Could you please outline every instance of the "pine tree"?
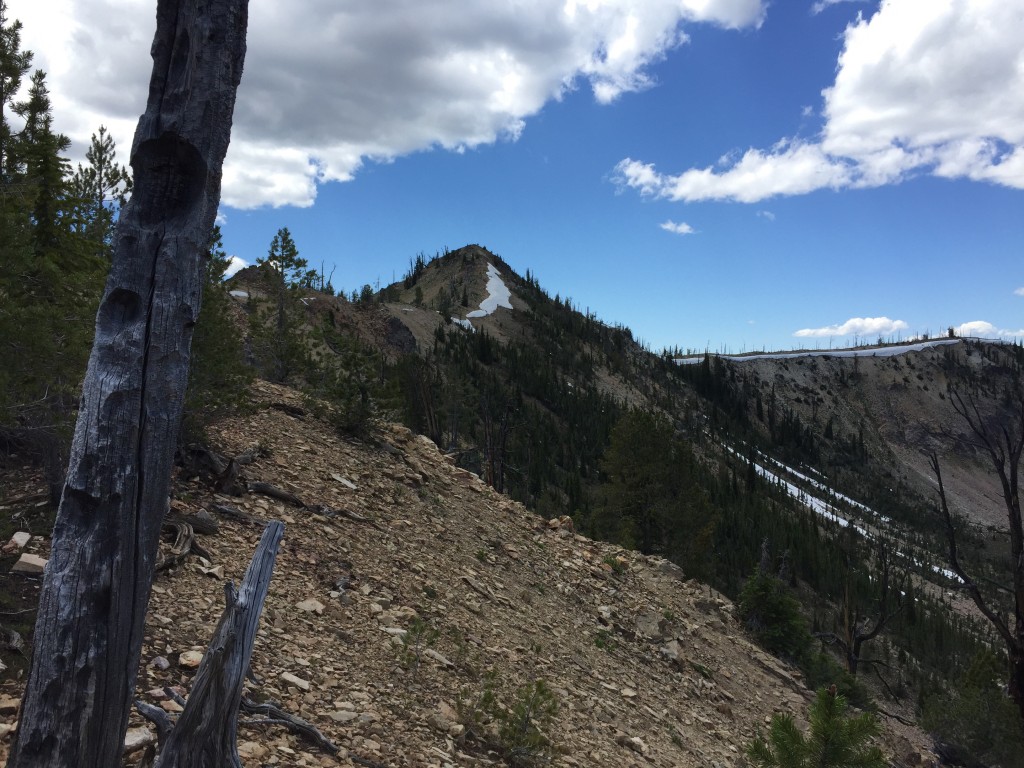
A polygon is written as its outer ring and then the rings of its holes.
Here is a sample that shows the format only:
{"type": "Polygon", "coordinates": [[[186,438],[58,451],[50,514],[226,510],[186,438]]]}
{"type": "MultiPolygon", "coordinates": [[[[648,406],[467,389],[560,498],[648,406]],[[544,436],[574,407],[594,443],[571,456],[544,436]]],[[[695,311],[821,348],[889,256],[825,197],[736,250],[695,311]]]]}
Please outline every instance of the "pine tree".
{"type": "Polygon", "coordinates": [[[747,755],[757,768],[885,768],[887,762],[878,747],[869,746],[869,742],[879,731],[878,721],[871,712],[851,717],[846,716],[847,703],[845,697],[836,694],[834,687],[830,689],[820,688],[809,712],[810,730],[805,734],[798,730],[790,714],[777,714],[772,719],[768,739],[758,737],[748,746],[747,755]]]}
{"type": "Polygon", "coordinates": [[[10,158],[13,135],[8,119],[8,112],[12,110],[12,100],[20,90],[23,77],[29,72],[32,60],[32,52],[20,50],[21,22],[17,20],[10,22],[7,15],[6,0],[0,0],[0,180],[3,184],[5,197],[12,172],[10,158]]]}
{"type": "Polygon", "coordinates": [[[68,138],[54,130],[52,111],[44,73],[38,70],[32,77],[26,100],[14,104],[14,88],[31,63],[31,55],[18,50],[20,24],[5,22],[0,25],[0,60],[3,124],[0,151],[4,168],[0,182],[0,358],[18,362],[0,372],[0,437],[41,459],[52,493],[56,498],[62,481],[73,414],[92,339],[93,321],[105,274],[105,265],[92,255],[72,229],[67,179],[68,164],[63,155],[69,145],[68,138]],[[17,132],[7,123],[7,114],[16,114],[24,123],[17,132]]]}
{"type": "Polygon", "coordinates": [[[182,441],[202,439],[204,428],[242,406],[253,376],[252,369],[245,364],[241,333],[231,315],[231,298],[222,282],[231,260],[223,249],[220,228],[216,224],[211,235],[201,309],[192,340],[189,380],[182,426],[182,441]]]}
{"type": "Polygon", "coordinates": [[[87,167],[79,164],[71,180],[71,194],[76,204],[75,219],[76,229],[92,244],[96,251],[109,261],[113,253],[113,236],[118,212],[124,206],[131,191],[132,182],[130,172],[122,165],[118,164],[114,142],[105,126],[101,125],[97,134],[92,135],[90,147],[86,153],[87,167]]]}
{"type": "Polygon", "coordinates": [[[283,227],[274,236],[266,258],[258,259],[257,264],[263,271],[271,296],[271,304],[267,310],[253,314],[250,331],[254,356],[264,376],[273,381],[285,382],[309,369],[308,350],[303,340],[304,310],[299,289],[311,287],[317,277],[316,270],[308,270],[306,260],[301,257],[288,229],[283,227]]]}

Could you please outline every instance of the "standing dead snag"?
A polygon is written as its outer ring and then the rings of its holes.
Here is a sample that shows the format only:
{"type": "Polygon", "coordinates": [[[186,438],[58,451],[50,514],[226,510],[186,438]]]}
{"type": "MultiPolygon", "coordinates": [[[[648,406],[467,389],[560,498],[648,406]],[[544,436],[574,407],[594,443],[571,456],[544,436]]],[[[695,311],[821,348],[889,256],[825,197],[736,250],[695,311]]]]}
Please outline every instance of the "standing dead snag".
{"type": "Polygon", "coordinates": [[[222,164],[229,140],[235,97],[244,59],[248,0],[158,0],[156,33],[152,49],[154,62],[147,108],[138,125],[132,150],[135,193],[120,215],[111,274],[97,315],[96,332],[39,605],[34,654],[8,768],[108,768],[119,764],[142,643],[144,620],[170,484],[170,472],[186,388],[192,331],[199,312],[204,252],[219,203],[222,164]]]}
{"type": "Polygon", "coordinates": [[[845,585],[843,605],[843,632],[841,636],[833,632],[819,632],[814,635],[828,643],[837,643],[844,652],[847,670],[851,676],[856,676],[862,663],[870,666],[888,690],[888,685],[878,672],[879,661],[863,658],[863,646],[877,638],[886,625],[903,610],[903,589],[907,580],[906,572],[894,572],[888,550],[885,545],[880,545],[877,551],[879,582],[875,611],[862,612],[861,607],[854,604],[849,579],[845,585]]]}
{"type": "Polygon", "coordinates": [[[948,506],[938,458],[934,452],[928,456],[937,482],[940,506],[946,528],[950,568],[962,580],[962,586],[1005,643],[1009,659],[1009,693],[1024,720],[1024,521],[1022,517],[1019,489],[1019,473],[1024,452],[1024,382],[1018,374],[1006,395],[1009,411],[1000,418],[985,417],[973,396],[963,397],[959,391],[951,390],[951,401],[954,408],[969,428],[969,438],[965,442],[985,455],[1001,483],[1008,524],[1010,545],[1009,569],[1010,585],[994,585],[1013,598],[1013,618],[1009,618],[993,605],[981,590],[977,580],[967,573],[960,560],[953,517],[948,506]]]}
{"type": "Polygon", "coordinates": [[[157,768],[242,768],[237,751],[237,716],[242,697],[244,679],[249,668],[260,616],[269,587],[277,552],[283,533],[282,522],[270,521],[237,592],[229,582],[225,586],[226,607],[194,680],[184,711],[172,729],[163,710],[153,707],[140,708],[146,716],[156,721],[161,734],[170,733],[161,745],[157,768]]]}

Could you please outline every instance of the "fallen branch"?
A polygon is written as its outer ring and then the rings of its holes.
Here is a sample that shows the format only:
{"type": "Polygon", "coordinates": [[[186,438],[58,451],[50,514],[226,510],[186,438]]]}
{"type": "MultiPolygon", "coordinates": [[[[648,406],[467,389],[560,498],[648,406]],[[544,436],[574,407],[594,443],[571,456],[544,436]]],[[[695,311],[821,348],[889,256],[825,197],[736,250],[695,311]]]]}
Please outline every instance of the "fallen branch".
{"type": "Polygon", "coordinates": [[[319,513],[331,518],[336,517],[343,517],[358,523],[370,525],[378,530],[384,530],[374,519],[359,514],[346,509],[334,509],[322,504],[318,509],[319,513]]]}
{"type": "Polygon", "coordinates": [[[310,723],[281,709],[276,703],[269,701],[258,703],[246,697],[242,697],[240,706],[242,711],[251,714],[263,714],[268,716],[265,720],[248,721],[252,723],[266,723],[283,725],[293,732],[306,738],[323,750],[331,754],[336,754],[340,749],[335,745],[314,726],[310,723]]]}
{"type": "Polygon", "coordinates": [[[194,532],[191,525],[181,520],[165,521],[162,527],[164,532],[170,532],[176,537],[168,553],[161,552],[158,556],[156,567],[157,572],[165,570],[180,564],[192,553],[194,542],[194,532]]]}
{"type": "Polygon", "coordinates": [[[49,497],[47,493],[34,493],[17,497],[9,498],[0,500],[0,509],[23,504],[33,504],[48,501],[49,497]]]}
{"type": "Polygon", "coordinates": [[[229,505],[223,504],[216,504],[211,507],[215,512],[248,524],[266,525],[267,521],[252,515],[229,505]]]}
{"type": "Polygon", "coordinates": [[[902,717],[894,713],[888,712],[878,706],[877,711],[881,714],[892,719],[896,720],[902,724],[908,726],[917,726],[915,722],[902,717]]]}
{"type": "Polygon", "coordinates": [[[206,513],[186,515],[172,511],[165,519],[164,524],[182,522],[188,524],[193,530],[194,534],[205,535],[210,535],[219,533],[219,524],[216,519],[206,513]]]}
{"type": "Polygon", "coordinates": [[[249,491],[255,493],[259,493],[299,507],[307,507],[303,501],[293,494],[270,484],[262,482],[254,482],[249,485],[249,491]]]}
{"type": "Polygon", "coordinates": [[[270,408],[283,412],[291,416],[301,419],[307,415],[307,411],[303,408],[282,402],[271,402],[269,405],[270,408]]]}

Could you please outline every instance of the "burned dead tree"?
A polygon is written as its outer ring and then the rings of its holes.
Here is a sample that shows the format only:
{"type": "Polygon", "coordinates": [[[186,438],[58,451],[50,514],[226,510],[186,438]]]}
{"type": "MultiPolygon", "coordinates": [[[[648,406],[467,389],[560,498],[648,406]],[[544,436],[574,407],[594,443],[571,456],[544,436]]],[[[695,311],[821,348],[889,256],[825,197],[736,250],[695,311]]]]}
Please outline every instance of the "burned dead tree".
{"type": "Polygon", "coordinates": [[[969,595],[979,610],[992,625],[1005,645],[1009,660],[1008,691],[1024,720],[1024,520],[1022,516],[1019,487],[1019,475],[1024,454],[1024,383],[1019,370],[1003,397],[1004,409],[1002,413],[990,414],[984,413],[975,398],[954,389],[950,391],[950,399],[954,409],[968,427],[968,437],[960,442],[975,449],[984,456],[1000,482],[1007,518],[1009,538],[1008,572],[1001,583],[988,582],[989,592],[981,590],[987,580],[970,575],[964,566],[959,553],[955,521],[948,505],[938,457],[934,452],[929,454],[930,465],[938,486],[939,505],[945,524],[950,568],[961,580],[960,588],[969,595]],[[1000,593],[1012,600],[1012,616],[1007,616],[991,596],[1000,593]]]}
{"type": "Polygon", "coordinates": [[[158,0],[156,33],[152,49],[154,62],[147,108],[137,128],[131,155],[135,192],[120,217],[111,272],[97,316],[95,337],[40,600],[32,664],[8,768],[108,768],[119,764],[143,638],[144,621],[168,496],[171,468],[187,381],[192,331],[199,312],[205,249],[219,202],[222,164],[229,140],[235,97],[244,59],[248,0],[158,0]]]}
{"type": "MultiPolygon", "coordinates": [[[[863,611],[853,598],[848,580],[845,588],[843,604],[843,626],[841,635],[834,632],[815,632],[816,637],[829,644],[835,643],[842,649],[847,669],[851,676],[856,676],[862,664],[868,664],[878,672],[876,666],[882,662],[863,658],[863,646],[876,639],[889,622],[903,610],[903,589],[907,581],[907,573],[895,571],[887,548],[883,545],[879,547],[877,554],[878,590],[873,610],[863,611]]],[[[888,690],[888,685],[879,673],[880,678],[888,690]]]]}

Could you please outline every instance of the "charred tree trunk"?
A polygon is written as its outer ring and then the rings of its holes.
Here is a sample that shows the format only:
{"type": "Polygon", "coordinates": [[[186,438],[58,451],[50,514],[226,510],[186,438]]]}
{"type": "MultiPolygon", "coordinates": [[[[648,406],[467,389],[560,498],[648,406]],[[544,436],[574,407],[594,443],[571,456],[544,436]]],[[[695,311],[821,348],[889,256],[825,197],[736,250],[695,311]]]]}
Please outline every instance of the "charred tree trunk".
{"type": "Polygon", "coordinates": [[[199,312],[205,249],[219,202],[222,161],[228,145],[235,97],[244,58],[248,0],[158,0],[149,100],[131,148],[135,193],[120,215],[111,274],[97,316],[96,333],[39,605],[34,654],[8,768],[108,768],[119,764],[141,648],[145,614],[168,496],[171,468],[186,387],[192,330],[199,312]]]}
{"type": "Polygon", "coordinates": [[[198,670],[184,711],[171,729],[166,714],[154,706],[143,712],[157,721],[161,733],[170,732],[163,745],[155,768],[241,768],[237,747],[237,720],[245,676],[249,667],[261,612],[268,591],[278,547],[283,534],[283,524],[273,520],[265,530],[260,543],[237,592],[230,583],[225,585],[226,607],[210,645],[198,670]]]}

